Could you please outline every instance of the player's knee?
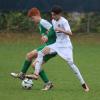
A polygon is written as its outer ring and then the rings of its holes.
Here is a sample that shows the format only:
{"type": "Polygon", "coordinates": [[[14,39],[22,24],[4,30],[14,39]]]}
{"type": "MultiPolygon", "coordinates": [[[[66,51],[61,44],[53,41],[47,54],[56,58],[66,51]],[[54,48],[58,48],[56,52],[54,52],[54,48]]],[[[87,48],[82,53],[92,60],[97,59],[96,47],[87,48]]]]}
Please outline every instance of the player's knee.
{"type": "Polygon", "coordinates": [[[28,60],[32,60],[32,56],[31,53],[27,53],[26,57],[28,60]]]}
{"type": "Polygon", "coordinates": [[[49,54],[50,50],[50,48],[46,47],[42,50],[42,52],[44,55],[49,54]]]}
{"type": "Polygon", "coordinates": [[[32,60],[32,59],[37,57],[37,52],[36,51],[32,51],[32,52],[27,53],[26,57],[28,60],[32,60]]]}
{"type": "Polygon", "coordinates": [[[33,52],[32,55],[33,58],[37,58],[38,53],[37,52],[33,52]]]}

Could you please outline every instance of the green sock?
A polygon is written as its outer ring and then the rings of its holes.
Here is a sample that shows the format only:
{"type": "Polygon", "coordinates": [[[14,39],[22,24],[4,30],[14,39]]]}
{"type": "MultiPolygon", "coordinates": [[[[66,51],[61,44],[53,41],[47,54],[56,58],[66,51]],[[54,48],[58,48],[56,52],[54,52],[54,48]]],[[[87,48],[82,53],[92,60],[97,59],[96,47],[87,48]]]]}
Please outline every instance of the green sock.
{"type": "Polygon", "coordinates": [[[39,74],[41,78],[44,82],[45,83],[49,82],[49,79],[47,77],[45,72],[43,71],[45,70],[41,70],[39,74]]]}
{"type": "Polygon", "coordinates": [[[26,73],[31,64],[31,61],[25,60],[24,64],[22,68],[21,72],[26,73]]]}

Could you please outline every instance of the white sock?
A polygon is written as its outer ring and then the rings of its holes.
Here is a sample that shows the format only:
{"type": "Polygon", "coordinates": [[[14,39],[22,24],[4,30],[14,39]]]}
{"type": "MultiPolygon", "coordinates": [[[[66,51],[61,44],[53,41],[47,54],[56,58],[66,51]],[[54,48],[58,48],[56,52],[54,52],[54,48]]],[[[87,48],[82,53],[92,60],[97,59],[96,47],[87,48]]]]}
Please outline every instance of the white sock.
{"type": "Polygon", "coordinates": [[[38,57],[36,59],[37,63],[36,61],[35,68],[35,73],[38,73],[38,75],[41,69],[41,66],[43,62],[43,58],[44,54],[40,51],[38,53],[38,57]]]}
{"type": "Polygon", "coordinates": [[[78,68],[74,63],[70,62],[71,63],[68,62],[69,65],[73,71],[75,73],[81,84],[84,84],[85,82],[78,68]]]}

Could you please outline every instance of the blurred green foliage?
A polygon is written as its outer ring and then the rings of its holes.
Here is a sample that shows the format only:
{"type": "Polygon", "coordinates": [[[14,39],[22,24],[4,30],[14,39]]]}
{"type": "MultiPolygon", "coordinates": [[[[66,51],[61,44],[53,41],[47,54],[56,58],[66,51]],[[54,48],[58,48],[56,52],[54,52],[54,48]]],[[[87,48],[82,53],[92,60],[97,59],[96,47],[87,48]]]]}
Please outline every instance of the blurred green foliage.
{"type": "MultiPolygon", "coordinates": [[[[37,32],[38,30],[32,21],[27,17],[27,13],[25,12],[14,11],[11,11],[7,12],[0,12],[0,32],[4,31],[9,32],[9,31],[12,32],[32,32],[36,31],[37,32]]],[[[62,15],[67,18],[71,26],[72,31],[75,32],[79,33],[82,32],[92,32],[99,33],[100,31],[100,15],[99,11],[98,13],[79,13],[77,12],[67,13],[66,12],[62,15]]],[[[50,21],[50,14],[48,13],[42,13],[42,17],[50,21]]]]}

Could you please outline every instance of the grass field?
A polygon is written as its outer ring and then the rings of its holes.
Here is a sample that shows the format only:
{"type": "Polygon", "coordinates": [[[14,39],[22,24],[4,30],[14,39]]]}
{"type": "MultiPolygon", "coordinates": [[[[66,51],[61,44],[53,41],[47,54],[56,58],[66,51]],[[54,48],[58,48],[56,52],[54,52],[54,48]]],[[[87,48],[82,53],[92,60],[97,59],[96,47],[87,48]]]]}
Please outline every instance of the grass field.
{"type": "MultiPolygon", "coordinates": [[[[47,73],[49,78],[53,81],[54,85],[54,89],[51,90],[46,92],[40,90],[43,86],[43,83],[40,78],[39,80],[34,82],[34,85],[32,90],[23,90],[21,87],[21,81],[16,79],[14,79],[10,76],[10,72],[19,72],[25,58],[25,54],[29,51],[38,46],[39,46],[38,36],[33,37],[35,36],[29,37],[31,36],[25,36],[25,37],[21,35],[16,36],[14,35],[11,36],[6,34],[6,36],[2,35],[1,37],[0,35],[0,100],[100,100],[100,36],[86,35],[83,36],[79,35],[72,38],[72,40],[74,47],[74,55],[75,61],[82,73],[84,77],[90,88],[90,92],[86,93],[83,91],[78,80],[77,80],[75,76],[70,69],[63,60],[59,57],[58,56],[52,59],[45,65],[44,64],[44,68],[47,73]]],[[[30,70],[29,69],[28,73],[33,71],[31,67],[30,70]]]]}

